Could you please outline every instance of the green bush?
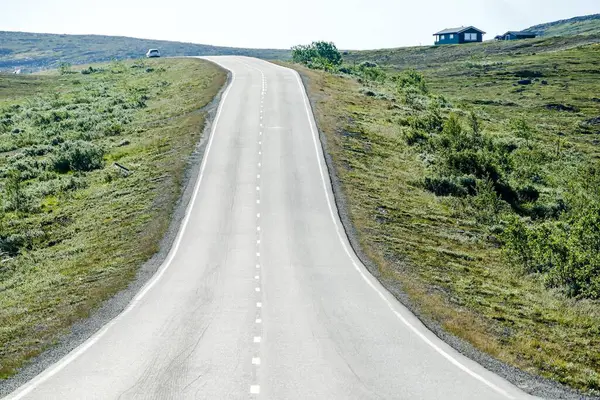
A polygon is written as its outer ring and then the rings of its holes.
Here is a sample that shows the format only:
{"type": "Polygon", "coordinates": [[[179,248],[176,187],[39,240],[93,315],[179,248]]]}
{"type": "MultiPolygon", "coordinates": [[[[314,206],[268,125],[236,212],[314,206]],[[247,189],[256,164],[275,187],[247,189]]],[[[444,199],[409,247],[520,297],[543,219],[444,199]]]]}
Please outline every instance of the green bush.
{"type": "Polygon", "coordinates": [[[8,159],[9,164],[11,169],[19,172],[21,180],[25,181],[34,178],[40,174],[40,172],[46,168],[46,161],[38,158],[20,153],[8,159]]]}
{"type": "Polygon", "coordinates": [[[29,198],[25,193],[22,181],[22,175],[20,171],[14,169],[7,172],[4,182],[4,185],[2,193],[4,209],[8,211],[26,211],[29,207],[29,198]]]}
{"type": "Polygon", "coordinates": [[[428,90],[425,79],[423,74],[413,69],[408,69],[396,77],[395,79],[397,83],[399,90],[405,90],[410,87],[416,89],[418,93],[424,94],[428,93],[428,90]]]}
{"type": "Polygon", "coordinates": [[[430,134],[437,133],[441,132],[443,128],[444,123],[444,119],[441,115],[440,108],[438,104],[432,102],[428,105],[426,113],[422,114],[417,114],[409,116],[406,120],[408,126],[415,130],[421,130],[430,134]]]}
{"type": "Polygon", "coordinates": [[[444,124],[444,120],[441,114],[441,110],[440,106],[438,102],[430,102],[428,106],[427,112],[424,118],[424,122],[425,128],[430,132],[442,132],[444,124]]]}
{"type": "Polygon", "coordinates": [[[109,136],[117,136],[123,133],[124,129],[121,123],[114,122],[105,126],[103,130],[104,135],[109,136]]]}
{"type": "Polygon", "coordinates": [[[447,177],[426,177],[424,181],[424,185],[427,190],[433,193],[438,196],[447,196],[464,197],[468,195],[469,191],[458,182],[454,179],[447,177]]]}
{"type": "Polygon", "coordinates": [[[428,135],[423,131],[419,129],[414,129],[416,128],[412,127],[411,128],[405,131],[404,132],[404,138],[407,144],[410,145],[414,145],[418,143],[422,143],[427,141],[428,139],[428,135]]]}
{"type": "Polygon", "coordinates": [[[539,191],[534,187],[530,185],[527,185],[527,186],[517,189],[517,194],[518,198],[521,203],[534,202],[538,200],[540,195],[539,191]]]}
{"type": "Polygon", "coordinates": [[[517,217],[513,217],[509,222],[503,236],[507,256],[516,264],[521,266],[526,273],[540,273],[544,275],[546,284],[551,287],[563,288],[567,295],[574,297],[600,299],[600,206],[596,204],[591,204],[583,209],[571,213],[565,218],[557,222],[547,222],[539,224],[527,224],[517,217]]]}
{"type": "Polygon", "coordinates": [[[480,179],[490,179],[494,182],[500,181],[501,173],[498,167],[493,153],[484,150],[464,149],[466,150],[450,151],[443,155],[444,168],[448,171],[456,175],[472,175],[480,179]]]}
{"type": "Polygon", "coordinates": [[[69,171],[89,171],[102,168],[104,164],[104,150],[98,145],[84,141],[80,141],[66,142],[61,145],[58,151],[53,157],[53,169],[61,174],[69,171]]]}
{"type": "Polygon", "coordinates": [[[384,70],[375,63],[367,61],[363,61],[365,62],[360,63],[357,69],[358,75],[364,80],[368,82],[376,82],[381,83],[385,82],[387,76],[384,70]]]}
{"type": "Polygon", "coordinates": [[[89,68],[81,70],[81,74],[88,75],[90,74],[102,72],[102,69],[96,68],[91,67],[93,66],[89,66],[89,68]]]}
{"type": "Polygon", "coordinates": [[[30,229],[23,232],[0,236],[0,251],[10,256],[16,256],[22,248],[31,249],[35,243],[46,237],[46,235],[41,229],[30,229]]]}
{"type": "Polygon", "coordinates": [[[311,43],[310,45],[299,45],[292,47],[292,58],[293,62],[303,64],[313,68],[331,71],[342,63],[342,56],[333,42],[316,41],[311,43]]]}
{"type": "Polygon", "coordinates": [[[472,197],[472,203],[476,211],[476,219],[481,223],[491,225],[496,223],[501,212],[505,208],[505,204],[499,196],[493,182],[489,178],[484,180],[478,180],[476,186],[476,195],[472,197]]]}

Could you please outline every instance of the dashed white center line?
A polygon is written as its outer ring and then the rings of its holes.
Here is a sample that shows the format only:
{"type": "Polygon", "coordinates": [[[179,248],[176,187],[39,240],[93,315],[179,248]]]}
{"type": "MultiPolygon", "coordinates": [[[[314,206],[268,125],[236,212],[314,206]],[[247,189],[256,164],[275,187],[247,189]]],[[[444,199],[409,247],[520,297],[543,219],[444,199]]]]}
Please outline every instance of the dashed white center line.
{"type": "MultiPolygon", "coordinates": [[[[262,79],[262,87],[260,103],[259,126],[259,137],[261,137],[263,133],[263,126],[264,112],[263,107],[264,99],[267,89],[266,80],[264,75],[261,71],[262,79]]],[[[260,282],[260,276],[258,273],[261,267],[258,262],[256,265],[257,274],[253,277],[257,283],[255,290],[257,293],[261,293],[260,282]]],[[[256,212],[257,224],[257,237],[256,241],[257,245],[257,250],[260,250],[260,234],[261,228],[258,224],[260,217],[260,212],[256,212]]],[[[250,385],[250,393],[256,395],[260,393],[260,385],[250,385]]],[[[260,365],[261,363],[260,357],[252,357],[252,364],[256,366],[260,365]]],[[[253,343],[261,343],[261,336],[253,336],[253,343]]],[[[255,324],[261,324],[262,320],[258,314],[255,320],[255,324]]],[[[260,149],[262,145],[262,140],[258,140],[259,146],[258,155],[261,156],[262,152],[260,149]]],[[[260,193],[260,188],[259,181],[257,181],[256,189],[257,193],[260,193]]],[[[260,251],[256,251],[257,262],[260,258],[260,251]]],[[[256,303],[257,309],[262,307],[261,301],[256,303]]],[[[259,161],[257,165],[259,169],[263,166],[259,161]]],[[[260,180],[261,175],[257,174],[255,179],[260,180]]],[[[260,204],[260,199],[257,199],[257,204],[260,204]]]]}

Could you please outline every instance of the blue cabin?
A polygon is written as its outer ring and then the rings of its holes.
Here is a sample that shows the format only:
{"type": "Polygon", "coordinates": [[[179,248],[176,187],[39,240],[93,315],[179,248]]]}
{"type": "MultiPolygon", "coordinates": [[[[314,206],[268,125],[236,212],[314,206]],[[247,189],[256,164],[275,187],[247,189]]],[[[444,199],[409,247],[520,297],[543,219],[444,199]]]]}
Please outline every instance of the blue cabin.
{"type": "Polygon", "coordinates": [[[483,38],[484,32],[472,26],[465,27],[445,29],[441,31],[434,34],[435,38],[435,45],[456,44],[470,43],[477,42],[482,42],[483,38]]]}

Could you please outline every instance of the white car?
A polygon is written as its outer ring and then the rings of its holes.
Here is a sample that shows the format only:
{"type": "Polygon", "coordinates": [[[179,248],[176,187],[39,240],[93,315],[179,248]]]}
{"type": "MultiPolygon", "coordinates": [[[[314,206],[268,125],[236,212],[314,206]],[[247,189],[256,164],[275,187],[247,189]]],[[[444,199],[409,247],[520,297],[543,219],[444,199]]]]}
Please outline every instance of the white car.
{"type": "Polygon", "coordinates": [[[160,57],[160,53],[158,49],[149,49],[147,53],[146,52],[146,57],[149,58],[160,57]]]}

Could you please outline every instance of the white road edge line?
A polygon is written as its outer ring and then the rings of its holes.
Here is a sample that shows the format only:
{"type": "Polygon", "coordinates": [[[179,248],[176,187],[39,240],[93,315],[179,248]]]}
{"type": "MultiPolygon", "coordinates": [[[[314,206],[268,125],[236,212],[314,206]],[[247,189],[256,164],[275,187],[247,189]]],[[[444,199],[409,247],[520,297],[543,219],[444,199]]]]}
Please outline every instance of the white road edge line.
{"type": "Polygon", "coordinates": [[[102,328],[58,361],[46,369],[34,378],[17,389],[5,398],[7,400],[19,400],[30,393],[41,384],[59,372],[69,364],[75,360],[96,343],[113,326],[133,309],[148,292],[161,278],[169,268],[178,250],[190,219],[191,211],[195,203],[204,174],[205,169],[212,145],[218,123],[224,104],[236,78],[235,72],[230,70],[232,78],[222,97],[216,113],[209,140],[203,159],[199,175],[194,190],[193,196],[187,207],[185,217],[177,236],[174,245],[171,249],[167,259],[159,271],[144,285],[142,289],[131,301],[125,309],[102,328]]]}
{"type": "Polygon", "coordinates": [[[510,399],[516,399],[504,390],[467,367],[453,357],[434,343],[421,332],[398,312],[394,309],[393,305],[386,297],[368,278],[357,264],[354,259],[343,238],[338,221],[336,220],[325,179],[321,159],[322,151],[320,154],[315,130],[313,127],[314,119],[312,116],[312,112],[307,102],[307,94],[298,72],[292,69],[286,68],[294,73],[301,91],[306,113],[311,131],[323,187],[331,218],[335,226],[338,237],[345,251],[356,271],[358,271],[363,279],[379,296],[386,304],[391,311],[412,331],[437,352],[457,367],[497,392],[510,399]]]}

